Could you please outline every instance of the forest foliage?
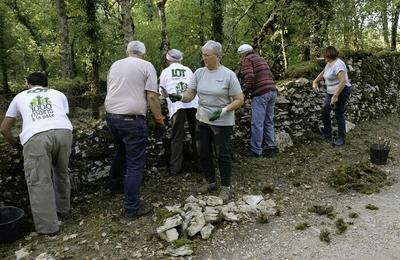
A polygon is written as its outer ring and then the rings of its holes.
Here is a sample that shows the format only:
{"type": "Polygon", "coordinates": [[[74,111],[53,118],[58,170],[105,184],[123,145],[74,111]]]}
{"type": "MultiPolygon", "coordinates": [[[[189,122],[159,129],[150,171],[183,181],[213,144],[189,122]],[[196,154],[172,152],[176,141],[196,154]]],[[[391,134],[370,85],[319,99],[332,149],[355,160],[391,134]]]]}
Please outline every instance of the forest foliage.
{"type": "Polygon", "coordinates": [[[194,69],[201,66],[200,48],[206,40],[213,39],[222,42],[224,53],[222,63],[234,70],[239,60],[236,50],[241,43],[248,43],[254,46],[258,52],[268,60],[276,78],[283,77],[286,69],[304,61],[311,61],[318,57],[322,48],[328,45],[333,45],[340,49],[369,51],[374,53],[389,50],[396,50],[398,37],[397,33],[400,7],[400,0],[205,0],[1,0],[0,5],[0,90],[3,94],[21,89],[24,84],[24,79],[29,72],[42,71],[48,74],[53,84],[64,84],[68,86],[77,82],[93,93],[104,92],[104,82],[110,65],[118,59],[125,57],[126,42],[135,38],[144,42],[147,49],[146,58],[153,63],[159,73],[165,65],[165,52],[170,48],[177,48],[185,53],[184,63],[194,69]]]}

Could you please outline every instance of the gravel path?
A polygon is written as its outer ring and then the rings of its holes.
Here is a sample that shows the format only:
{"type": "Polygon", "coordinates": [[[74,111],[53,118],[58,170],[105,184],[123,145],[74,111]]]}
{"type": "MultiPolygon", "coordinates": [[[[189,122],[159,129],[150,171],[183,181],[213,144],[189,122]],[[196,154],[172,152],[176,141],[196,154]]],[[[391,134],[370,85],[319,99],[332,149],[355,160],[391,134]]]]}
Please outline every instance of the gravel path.
{"type": "MultiPolygon", "coordinates": [[[[305,211],[295,216],[286,214],[280,217],[276,217],[267,224],[255,223],[246,227],[241,227],[236,230],[232,229],[215,233],[211,245],[204,245],[196,249],[196,259],[321,259],[400,259],[400,182],[391,186],[383,188],[380,193],[370,195],[360,194],[337,194],[322,200],[325,204],[334,205],[337,217],[341,217],[347,222],[352,221],[354,225],[349,225],[347,230],[342,235],[337,235],[334,221],[324,216],[319,216],[305,211]],[[319,240],[320,229],[329,229],[332,241],[328,244],[319,240]],[[307,222],[312,226],[304,231],[295,230],[296,225],[303,222],[307,222]],[[364,208],[368,203],[378,206],[379,210],[371,210],[364,208]],[[360,217],[353,219],[349,218],[349,212],[357,212],[360,217]]],[[[391,168],[393,176],[400,177],[400,167],[391,168]]]]}

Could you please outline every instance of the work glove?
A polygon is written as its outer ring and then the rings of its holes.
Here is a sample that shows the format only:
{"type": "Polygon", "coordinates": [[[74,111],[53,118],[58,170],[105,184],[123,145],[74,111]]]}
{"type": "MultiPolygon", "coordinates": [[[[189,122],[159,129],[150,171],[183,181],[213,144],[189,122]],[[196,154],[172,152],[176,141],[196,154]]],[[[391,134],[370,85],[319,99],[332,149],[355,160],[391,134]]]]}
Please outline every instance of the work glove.
{"type": "Polygon", "coordinates": [[[209,121],[214,121],[218,119],[227,113],[227,109],[225,106],[224,108],[220,108],[213,112],[210,118],[209,117],[209,121]]]}
{"type": "Polygon", "coordinates": [[[168,96],[173,103],[178,101],[182,101],[183,96],[179,94],[171,93],[173,94],[168,94],[168,96]]]}
{"type": "Polygon", "coordinates": [[[12,147],[19,152],[22,152],[23,150],[23,146],[20,142],[20,140],[19,136],[16,138],[17,142],[13,144],[12,143],[12,147]]]}

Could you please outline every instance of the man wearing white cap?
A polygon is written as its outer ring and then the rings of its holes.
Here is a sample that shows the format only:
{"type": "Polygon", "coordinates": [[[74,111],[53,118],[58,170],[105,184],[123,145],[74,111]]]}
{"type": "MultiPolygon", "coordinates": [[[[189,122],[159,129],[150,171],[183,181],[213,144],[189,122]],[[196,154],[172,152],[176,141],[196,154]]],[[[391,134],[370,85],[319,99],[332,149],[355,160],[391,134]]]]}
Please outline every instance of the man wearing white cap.
{"type": "Polygon", "coordinates": [[[251,95],[251,107],[252,111],[251,128],[251,139],[250,150],[248,150],[242,155],[257,157],[263,154],[268,157],[277,151],[275,142],[274,123],[273,119],[274,113],[275,100],[277,95],[277,89],[273,79],[271,71],[265,59],[253,52],[253,48],[248,44],[243,44],[237,49],[241,57],[241,72],[244,78],[245,92],[249,92],[251,95]]]}
{"type": "MultiPolygon", "coordinates": [[[[192,148],[192,153],[195,154],[196,150],[195,131],[196,125],[196,115],[198,104],[198,97],[196,96],[190,103],[183,103],[180,101],[174,103],[167,97],[168,108],[172,126],[171,147],[170,170],[170,174],[177,174],[181,172],[182,168],[183,156],[182,152],[183,148],[183,143],[185,136],[184,125],[186,120],[188,122],[189,130],[191,136],[192,148]]],[[[160,85],[161,91],[164,95],[173,94],[181,94],[186,90],[193,73],[191,69],[181,64],[183,57],[183,53],[176,49],[170,49],[166,55],[166,58],[169,66],[163,70],[160,76],[160,85]]]]}

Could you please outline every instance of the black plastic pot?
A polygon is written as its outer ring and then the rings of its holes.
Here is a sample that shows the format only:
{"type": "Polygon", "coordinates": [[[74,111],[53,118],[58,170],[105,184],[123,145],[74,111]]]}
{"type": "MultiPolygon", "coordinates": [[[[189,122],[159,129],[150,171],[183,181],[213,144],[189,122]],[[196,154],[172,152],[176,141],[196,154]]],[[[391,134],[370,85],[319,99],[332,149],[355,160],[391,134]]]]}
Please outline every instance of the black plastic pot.
{"type": "Polygon", "coordinates": [[[377,144],[372,144],[370,147],[370,158],[371,162],[377,165],[385,165],[387,162],[388,155],[390,150],[389,148],[385,148],[381,145],[377,144]]]}
{"type": "Polygon", "coordinates": [[[4,207],[0,207],[0,243],[10,243],[22,237],[23,235],[22,221],[24,216],[24,211],[19,208],[11,206],[6,206],[4,207]]]}

